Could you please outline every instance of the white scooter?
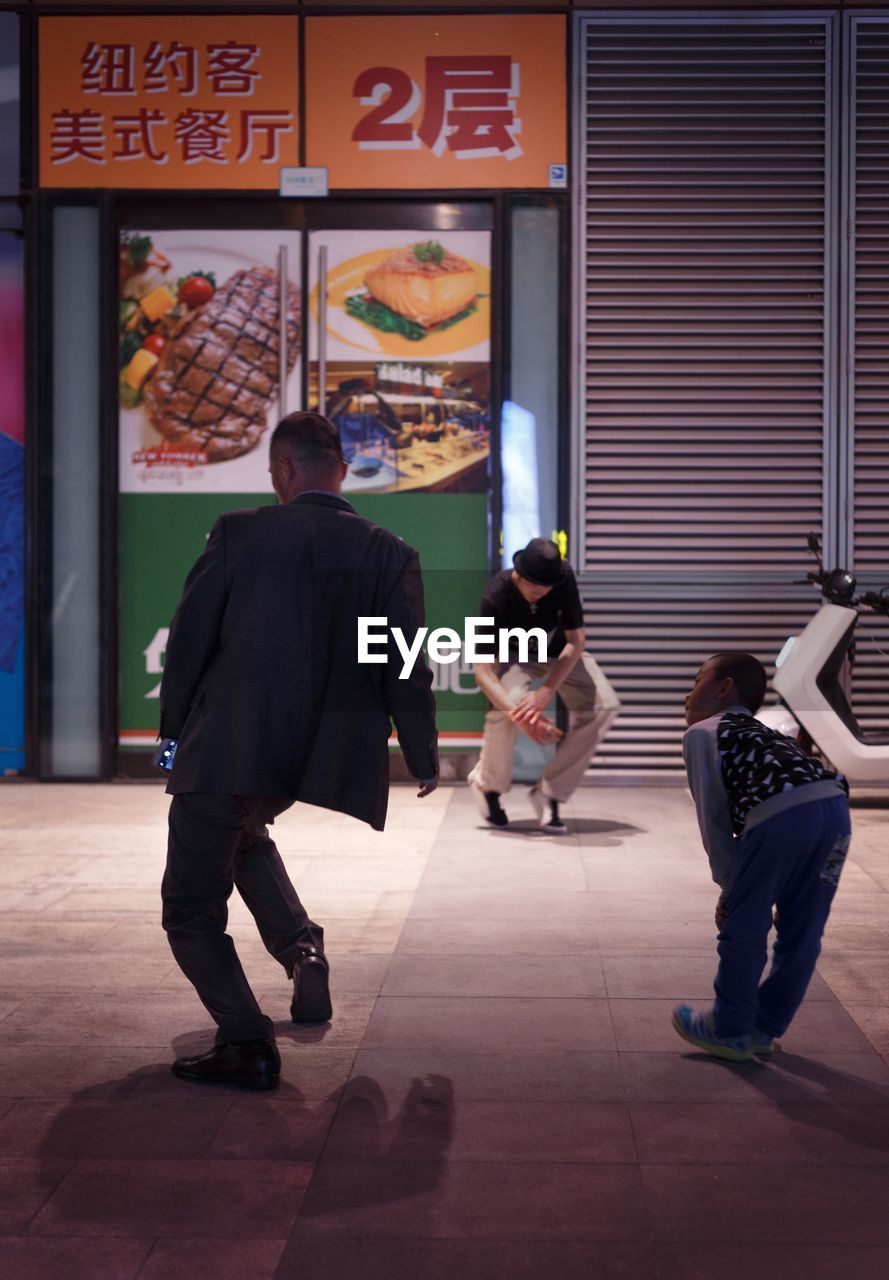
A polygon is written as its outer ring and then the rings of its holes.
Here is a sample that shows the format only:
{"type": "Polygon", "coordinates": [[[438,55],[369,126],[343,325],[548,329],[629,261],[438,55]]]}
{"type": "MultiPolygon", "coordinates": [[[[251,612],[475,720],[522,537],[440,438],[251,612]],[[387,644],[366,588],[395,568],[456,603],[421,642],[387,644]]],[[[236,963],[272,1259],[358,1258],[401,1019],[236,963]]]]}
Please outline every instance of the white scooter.
{"type": "Polygon", "coordinates": [[[843,679],[845,662],[854,662],[854,632],[862,611],[889,616],[889,588],[855,597],[856,579],[843,569],[825,571],[821,561],[819,536],[810,533],[807,546],[818,558],[818,572],[809,573],[806,580],[819,588],[824,599],[820,608],[799,635],[788,639],[777,659],[773,687],[779,696],[780,704],[761,710],[758,719],[790,737],[799,738],[805,747],[811,744],[852,784],[889,783],[889,734],[873,734],[863,731],[847,699],[843,679]]]}

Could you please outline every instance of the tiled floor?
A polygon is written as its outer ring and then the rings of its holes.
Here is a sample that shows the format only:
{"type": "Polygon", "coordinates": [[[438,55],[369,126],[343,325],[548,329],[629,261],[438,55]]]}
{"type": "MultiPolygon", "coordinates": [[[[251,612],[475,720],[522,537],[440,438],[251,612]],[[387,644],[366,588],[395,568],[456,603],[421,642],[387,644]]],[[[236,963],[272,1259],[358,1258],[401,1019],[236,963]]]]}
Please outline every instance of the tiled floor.
{"type": "Polygon", "coordinates": [[[686,792],[677,788],[584,789],[569,808],[570,836],[548,839],[533,828],[520,790],[508,802],[517,823],[505,833],[482,829],[466,789],[444,789],[420,803],[410,788],[396,789],[385,835],[324,812],[297,806],[277,823],[278,842],[308,908],[327,928],[336,1011],[330,1027],[297,1029],[288,1020],[289,984],[261,946],[242,903],[233,900],[231,928],[262,1004],[277,1023],[285,1074],[277,1094],[255,1095],[186,1086],[168,1072],[173,1055],[211,1042],[206,1016],[173,963],[158,922],[166,800],[159,786],[45,787],[5,787],[0,810],[0,1263],[9,1280],[298,1280],[530,1280],[549,1273],[566,1280],[797,1280],[884,1280],[889,1273],[889,804],[856,807],[854,844],[810,995],[774,1061],[735,1068],[687,1051],[668,1025],[673,1003],[707,1001],[714,971],[714,894],[686,792]]]}

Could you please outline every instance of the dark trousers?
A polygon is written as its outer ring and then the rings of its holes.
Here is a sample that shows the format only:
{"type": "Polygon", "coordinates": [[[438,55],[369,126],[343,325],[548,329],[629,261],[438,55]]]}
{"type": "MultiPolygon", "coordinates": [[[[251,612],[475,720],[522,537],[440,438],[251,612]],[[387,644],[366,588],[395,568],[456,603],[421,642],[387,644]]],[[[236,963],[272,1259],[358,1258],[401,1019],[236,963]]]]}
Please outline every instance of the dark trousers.
{"type": "Polygon", "coordinates": [[[302,946],[311,945],[323,950],[323,930],[308,918],[266,826],[294,802],[288,798],[190,794],[174,795],[170,807],[167,864],[162,886],[163,923],[174,957],[218,1027],[217,1042],[274,1038],[273,1022],[262,1013],[247,980],[231,938],[226,932],[229,896],[235,886],[253,916],[266,949],[291,976],[302,946]]]}
{"type": "Polygon", "coordinates": [[[732,877],[724,905],[727,915],[717,943],[720,962],[715,982],[714,1027],[719,1037],[747,1037],[755,1027],[771,1036],[783,1035],[803,1000],[821,948],[821,940],[850,843],[850,819],[847,799],[839,794],[834,798],[816,800],[777,814],[737,839],[733,853],[732,877]],[[777,907],[777,934],[769,976],[759,985],[766,959],[773,904],[777,907]]]}

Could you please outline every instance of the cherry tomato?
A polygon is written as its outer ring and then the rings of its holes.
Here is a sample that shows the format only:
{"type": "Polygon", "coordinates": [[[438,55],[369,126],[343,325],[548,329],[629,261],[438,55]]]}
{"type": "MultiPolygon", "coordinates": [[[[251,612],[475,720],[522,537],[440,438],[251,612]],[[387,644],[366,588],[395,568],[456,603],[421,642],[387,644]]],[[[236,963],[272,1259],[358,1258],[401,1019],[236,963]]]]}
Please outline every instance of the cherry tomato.
{"type": "Polygon", "coordinates": [[[202,305],[210,300],[214,293],[214,287],[208,280],[200,276],[195,276],[183,281],[178,290],[178,301],[190,308],[195,308],[202,305]]]}
{"type": "Polygon", "coordinates": [[[141,347],[156,355],[160,356],[166,344],[166,339],[161,333],[151,333],[142,342],[141,347]]]}

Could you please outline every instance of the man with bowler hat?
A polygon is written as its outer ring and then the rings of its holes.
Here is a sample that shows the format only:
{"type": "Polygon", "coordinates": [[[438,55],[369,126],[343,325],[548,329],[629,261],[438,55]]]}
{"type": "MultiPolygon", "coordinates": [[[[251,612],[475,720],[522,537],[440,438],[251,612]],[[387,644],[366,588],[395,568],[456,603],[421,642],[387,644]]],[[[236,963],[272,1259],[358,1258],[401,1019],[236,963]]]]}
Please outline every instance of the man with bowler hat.
{"type": "Polygon", "coordinates": [[[511,647],[509,663],[479,662],[475,665],[476,681],[491,705],[486,717],[481,759],[468,777],[481,816],[493,826],[505,827],[509,820],[499,801],[510,790],[513,748],[519,730],[538,743],[552,742],[561,736],[545,712],[556,692],[569,711],[569,728],[529,797],[543,832],[554,835],[565,834],[567,829],[558,807],[572,796],[597,748],[617,716],[621,704],[610,683],[591,655],[584,652],[583,612],[575,576],[554,542],[536,537],[513,556],[514,569],[497,573],[487,585],[479,613],[494,620],[495,628],[543,629],[547,634],[547,662],[520,662],[517,647],[511,647]],[[532,681],[542,678],[542,685],[532,689],[532,681]]]}

